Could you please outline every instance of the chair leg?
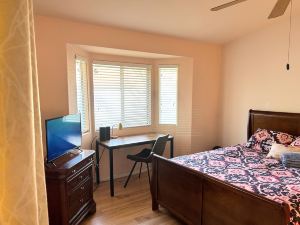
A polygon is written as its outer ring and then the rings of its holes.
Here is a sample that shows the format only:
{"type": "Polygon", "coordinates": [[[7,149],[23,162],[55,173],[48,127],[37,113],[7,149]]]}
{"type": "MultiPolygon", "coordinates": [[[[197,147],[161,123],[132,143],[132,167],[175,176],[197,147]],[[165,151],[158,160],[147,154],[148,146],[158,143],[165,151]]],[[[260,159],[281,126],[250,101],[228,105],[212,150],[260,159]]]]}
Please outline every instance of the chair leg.
{"type": "Polygon", "coordinates": [[[140,167],[139,178],[139,180],[141,175],[142,165],[143,163],[141,161],[140,167]]]}
{"type": "Polygon", "coordinates": [[[124,185],[124,188],[126,188],[126,187],[133,172],[137,163],[136,161],[133,166],[127,179],[124,185]]]}
{"type": "Polygon", "coordinates": [[[147,167],[148,174],[149,184],[150,186],[151,184],[150,175],[148,163],[146,163],[147,167]]]}

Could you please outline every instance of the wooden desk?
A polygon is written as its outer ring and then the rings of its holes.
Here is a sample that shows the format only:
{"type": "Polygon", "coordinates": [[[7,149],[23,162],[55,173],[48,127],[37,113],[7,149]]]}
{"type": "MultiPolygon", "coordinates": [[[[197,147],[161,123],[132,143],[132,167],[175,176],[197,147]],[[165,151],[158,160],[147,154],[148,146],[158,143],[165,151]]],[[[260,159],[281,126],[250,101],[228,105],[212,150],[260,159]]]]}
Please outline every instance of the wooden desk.
{"type": "MultiPolygon", "coordinates": [[[[113,158],[113,151],[116,149],[124,148],[125,147],[129,147],[147,144],[154,144],[158,137],[162,136],[165,134],[153,133],[149,133],[145,134],[119,137],[115,139],[109,139],[111,140],[100,142],[97,138],[96,143],[96,176],[97,184],[101,183],[100,182],[99,165],[99,146],[103,147],[109,151],[109,157],[110,177],[110,190],[111,196],[114,196],[114,179],[113,158]]],[[[173,158],[174,154],[174,138],[173,136],[169,136],[170,146],[170,158],[173,158]]]]}

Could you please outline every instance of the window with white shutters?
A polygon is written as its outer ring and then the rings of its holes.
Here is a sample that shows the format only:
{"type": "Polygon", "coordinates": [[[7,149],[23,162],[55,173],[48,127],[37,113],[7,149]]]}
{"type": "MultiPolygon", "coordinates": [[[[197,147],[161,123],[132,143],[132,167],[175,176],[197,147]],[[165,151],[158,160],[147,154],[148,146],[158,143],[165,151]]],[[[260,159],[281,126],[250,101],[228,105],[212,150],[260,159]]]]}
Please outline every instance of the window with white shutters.
{"type": "Polygon", "coordinates": [[[76,100],[77,106],[77,111],[81,114],[81,118],[82,132],[84,133],[88,132],[90,128],[89,123],[89,107],[88,88],[87,67],[87,63],[85,60],[81,59],[76,59],[76,96],[77,102],[76,100]]]}
{"type": "Polygon", "coordinates": [[[159,124],[177,124],[177,89],[178,71],[178,67],[177,65],[173,66],[169,65],[167,66],[159,66],[159,124]]]}
{"type": "Polygon", "coordinates": [[[113,126],[122,122],[123,127],[134,127],[151,125],[151,66],[147,65],[136,65],[120,63],[104,62],[93,62],[94,105],[95,129],[99,129],[100,126],[113,126]]]}

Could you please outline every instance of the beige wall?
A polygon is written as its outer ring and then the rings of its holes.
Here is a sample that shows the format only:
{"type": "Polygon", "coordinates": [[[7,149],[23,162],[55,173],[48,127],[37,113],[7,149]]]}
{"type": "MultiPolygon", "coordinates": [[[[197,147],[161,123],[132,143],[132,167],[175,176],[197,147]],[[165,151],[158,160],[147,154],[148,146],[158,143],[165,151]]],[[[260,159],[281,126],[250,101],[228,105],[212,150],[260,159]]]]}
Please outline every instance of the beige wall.
{"type": "MultiPolygon", "coordinates": [[[[75,22],[55,18],[40,16],[36,16],[35,20],[36,30],[37,54],[41,105],[42,119],[49,118],[69,113],[68,83],[67,44],[77,44],[131,50],[181,56],[185,58],[182,62],[182,67],[187,73],[183,72],[180,80],[183,84],[184,89],[179,90],[180,95],[179,98],[184,107],[188,107],[186,111],[178,111],[182,119],[180,119],[180,129],[174,130],[176,147],[175,151],[178,153],[189,152],[193,149],[199,151],[211,147],[217,142],[217,128],[218,120],[216,110],[220,104],[219,99],[219,94],[221,58],[221,47],[217,45],[145,33],[102,26],[98,26],[75,22]]],[[[121,175],[127,173],[125,159],[124,155],[116,156],[116,165],[124,164],[120,170],[116,167],[116,174],[121,175]]],[[[157,131],[164,131],[164,127],[160,127],[157,131]]],[[[105,156],[104,162],[108,161],[105,156]]],[[[106,175],[106,168],[104,172],[106,175]]]]}
{"type": "Polygon", "coordinates": [[[206,57],[195,59],[194,64],[193,91],[192,95],[193,99],[192,106],[192,152],[197,152],[205,150],[209,150],[218,144],[218,132],[220,128],[220,107],[221,103],[220,99],[221,83],[219,74],[221,74],[221,67],[216,65],[221,65],[221,53],[217,54],[213,54],[212,52],[208,52],[206,57]],[[211,64],[215,61],[215,65],[211,64]],[[201,76],[196,75],[201,73],[201,76]]]}
{"type": "Polygon", "coordinates": [[[300,19],[299,17],[294,20],[292,37],[291,58],[291,69],[289,72],[284,68],[287,61],[288,31],[288,23],[284,22],[267,27],[259,31],[238,40],[225,46],[223,54],[223,65],[222,118],[220,133],[220,142],[224,145],[228,145],[240,143],[246,141],[246,133],[248,110],[253,109],[292,112],[300,112],[299,94],[300,74],[300,25],[300,19]]]}

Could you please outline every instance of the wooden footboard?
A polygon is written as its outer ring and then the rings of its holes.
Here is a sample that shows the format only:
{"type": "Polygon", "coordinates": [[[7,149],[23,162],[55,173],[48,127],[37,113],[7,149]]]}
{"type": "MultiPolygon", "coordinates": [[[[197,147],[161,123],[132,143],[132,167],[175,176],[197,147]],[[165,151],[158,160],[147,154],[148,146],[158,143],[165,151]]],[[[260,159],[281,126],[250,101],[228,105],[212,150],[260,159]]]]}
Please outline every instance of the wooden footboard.
{"type": "Polygon", "coordinates": [[[151,188],[152,196],[152,209],[157,211],[160,204],[176,216],[188,224],[193,225],[287,225],[289,220],[289,208],[287,204],[282,204],[275,202],[256,194],[234,186],[219,180],[213,178],[200,172],[184,167],[162,157],[155,156],[153,162],[151,188]]]}

